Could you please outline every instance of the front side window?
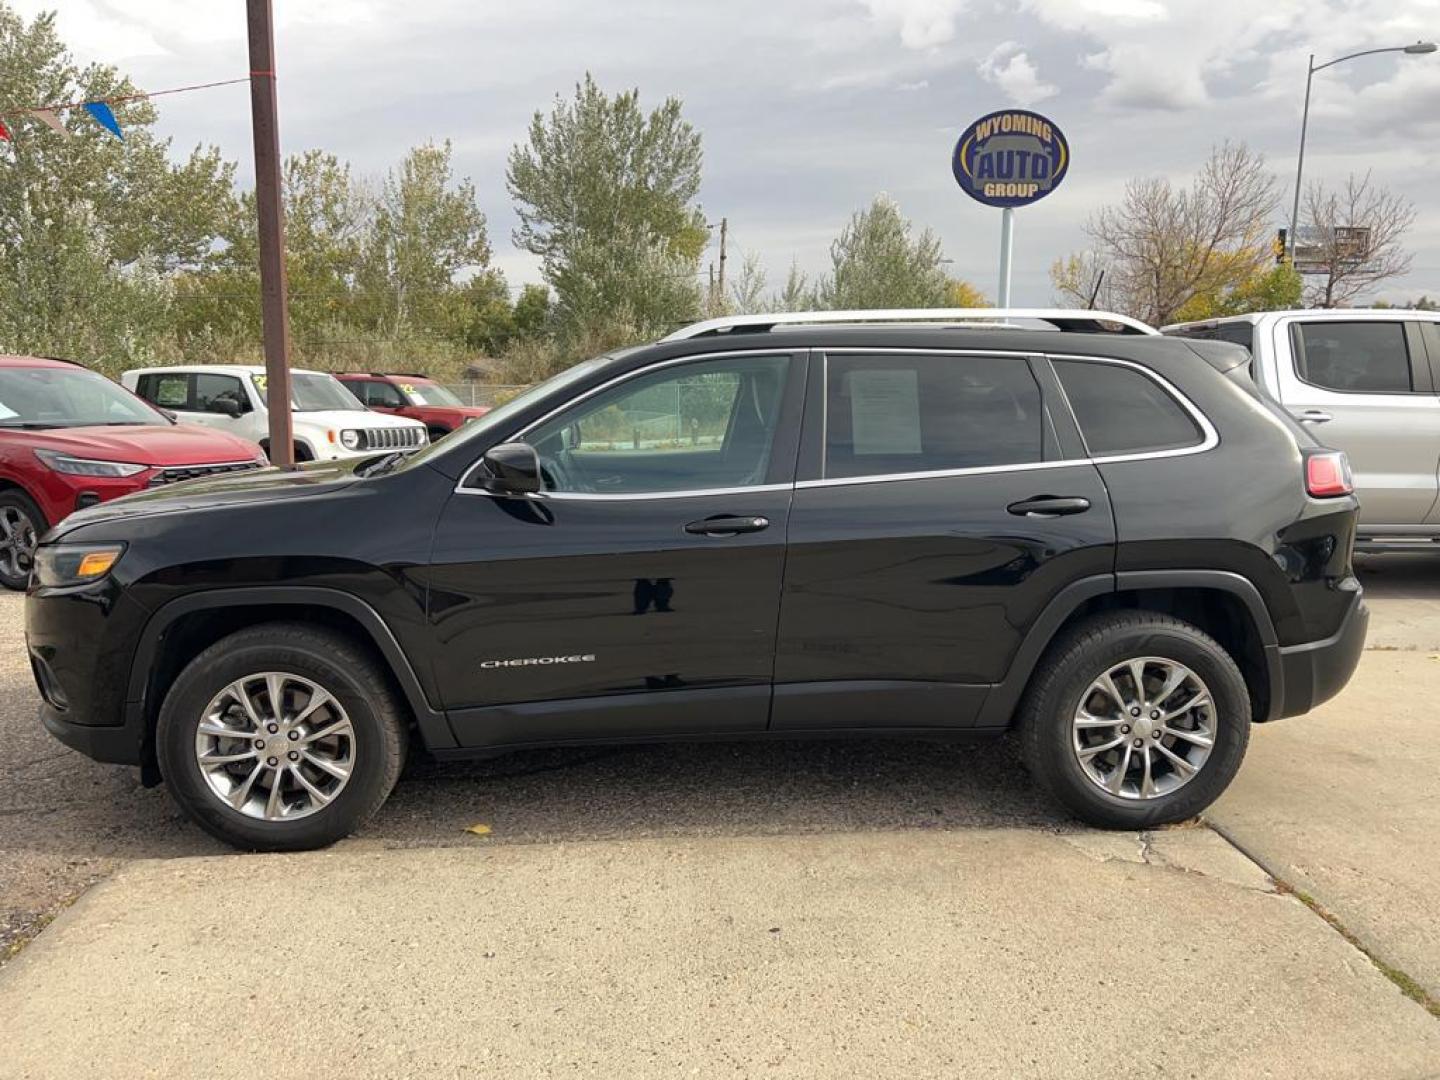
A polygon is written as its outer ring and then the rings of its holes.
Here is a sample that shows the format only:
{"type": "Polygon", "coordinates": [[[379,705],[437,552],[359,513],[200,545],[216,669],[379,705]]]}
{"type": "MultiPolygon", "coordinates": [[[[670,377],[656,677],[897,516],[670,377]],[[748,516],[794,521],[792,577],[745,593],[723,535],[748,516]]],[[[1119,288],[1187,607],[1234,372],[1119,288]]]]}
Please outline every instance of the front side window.
{"type": "MultiPolygon", "coordinates": [[[[369,381],[361,384],[362,393],[360,398],[369,406],[385,408],[402,408],[406,404],[397,388],[388,383],[375,381],[369,381]]],[[[347,388],[353,389],[353,384],[347,384],[347,388]]]]}
{"type": "Polygon", "coordinates": [[[1093,457],[1162,451],[1187,447],[1201,442],[1204,434],[1183,407],[1154,380],[1135,369],[1110,363],[1059,359],[1052,361],[1088,449],[1093,457]]]}
{"type": "Polygon", "coordinates": [[[832,356],[828,357],[825,478],[839,478],[952,470],[1040,462],[1044,457],[1044,422],[1040,391],[1025,359],[1017,357],[958,356],[937,354],[832,356]]]}
{"type": "Polygon", "coordinates": [[[540,454],[546,489],[558,492],[637,494],[751,486],[765,483],[790,361],[788,356],[734,357],[676,365],[630,379],[583,402],[535,428],[524,437],[540,454]]]}
{"type": "Polygon", "coordinates": [[[251,406],[245,394],[241,380],[235,376],[206,373],[198,373],[193,376],[194,382],[194,409],[203,412],[221,411],[217,403],[223,400],[231,402],[243,413],[251,411],[251,406]]]}
{"type": "Polygon", "coordinates": [[[167,424],[167,420],[139,398],[99,374],[82,368],[62,367],[0,367],[0,428],[24,428],[35,429],[114,425],[138,425],[167,424]]]}
{"type": "Polygon", "coordinates": [[[1403,323],[1398,321],[1352,322],[1324,322],[1297,323],[1294,330],[1297,374],[1307,382],[1318,387],[1345,392],[1408,393],[1413,390],[1409,355],[1403,323]]]}

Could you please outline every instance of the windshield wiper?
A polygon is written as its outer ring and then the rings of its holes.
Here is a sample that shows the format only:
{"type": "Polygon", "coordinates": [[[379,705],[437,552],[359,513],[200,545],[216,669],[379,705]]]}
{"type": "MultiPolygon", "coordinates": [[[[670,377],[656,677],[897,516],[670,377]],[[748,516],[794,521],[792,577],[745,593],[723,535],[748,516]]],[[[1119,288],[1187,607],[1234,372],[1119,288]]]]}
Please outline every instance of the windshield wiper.
{"type": "Polygon", "coordinates": [[[393,470],[404,458],[405,454],[398,452],[391,452],[373,462],[367,464],[356,470],[362,477],[367,478],[386,474],[393,470]]]}

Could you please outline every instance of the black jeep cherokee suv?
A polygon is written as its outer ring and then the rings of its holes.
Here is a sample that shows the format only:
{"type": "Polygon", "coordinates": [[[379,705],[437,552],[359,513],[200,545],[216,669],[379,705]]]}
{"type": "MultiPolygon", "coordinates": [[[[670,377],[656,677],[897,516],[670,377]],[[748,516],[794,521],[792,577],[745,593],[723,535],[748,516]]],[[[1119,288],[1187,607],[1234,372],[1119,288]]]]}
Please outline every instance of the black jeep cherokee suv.
{"type": "Polygon", "coordinates": [[[49,731],[97,760],[140,766],[210,832],[244,848],[307,849],[347,835],[383,804],[414,741],[443,759],[543,744],[811,735],[967,736],[1016,729],[1031,773],[1076,815],[1097,825],[1135,828],[1187,818],[1213,802],[1239,769],[1252,724],[1304,712],[1342,688],[1360,657],[1368,615],[1350,561],[1357,509],[1343,456],[1323,450],[1249,383],[1242,348],[1106,329],[1089,313],[1047,313],[1048,327],[1008,325],[827,325],[815,315],[723,320],[578,365],[420,453],[192,483],[74,514],[43,541],[27,603],[27,639],[49,731]]]}

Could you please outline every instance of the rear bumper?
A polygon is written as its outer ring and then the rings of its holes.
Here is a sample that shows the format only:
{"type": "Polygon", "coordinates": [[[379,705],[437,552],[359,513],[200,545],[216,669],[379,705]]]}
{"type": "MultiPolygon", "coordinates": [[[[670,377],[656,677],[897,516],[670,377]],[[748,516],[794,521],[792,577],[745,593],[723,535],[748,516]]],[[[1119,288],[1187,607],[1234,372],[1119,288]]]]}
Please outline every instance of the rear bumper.
{"type": "Polygon", "coordinates": [[[1300,715],[1335,696],[1349,681],[1360,661],[1368,631],[1369,609],[1358,589],[1350,608],[1336,633],[1327,638],[1294,646],[1277,648],[1283,687],[1277,709],[1272,710],[1272,718],[1300,715]]]}

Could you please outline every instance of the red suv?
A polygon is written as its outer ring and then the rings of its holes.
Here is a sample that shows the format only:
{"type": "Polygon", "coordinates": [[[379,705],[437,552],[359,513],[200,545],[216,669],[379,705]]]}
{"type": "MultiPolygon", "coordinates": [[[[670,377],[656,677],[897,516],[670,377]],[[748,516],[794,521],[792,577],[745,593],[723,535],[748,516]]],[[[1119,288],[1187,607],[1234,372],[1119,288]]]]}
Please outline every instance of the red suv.
{"type": "Polygon", "coordinates": [[[25,589],[37,538],[75,510],[127,494],[201,476],[260,468],[268,463],[258,445],[221,432],[177,423],[102,375],[69,362],[28,357],[0,356],[0,586],[25,589]]]}
{"type": "Polygon", "coordinates": [[[484,416],[490,410],[485,407],[466,406],[447,388],[424,376],[403,374],[337,373],[337,377],[368,407],[377,411],[418,420],[426,424],[432,442],[458,429],[470,420],[484,416]]]}

